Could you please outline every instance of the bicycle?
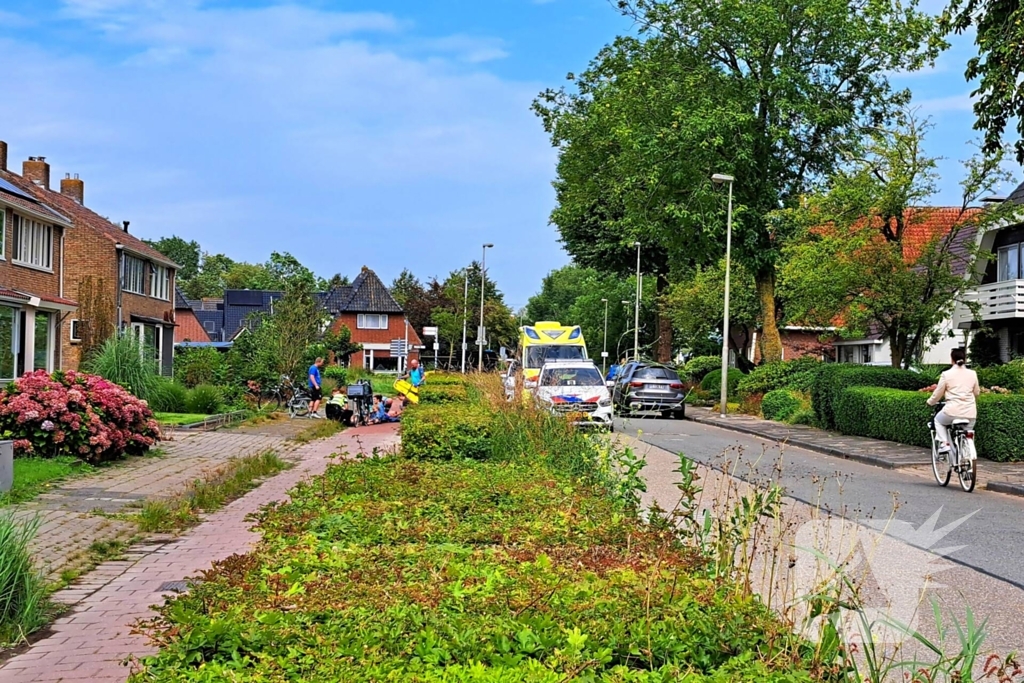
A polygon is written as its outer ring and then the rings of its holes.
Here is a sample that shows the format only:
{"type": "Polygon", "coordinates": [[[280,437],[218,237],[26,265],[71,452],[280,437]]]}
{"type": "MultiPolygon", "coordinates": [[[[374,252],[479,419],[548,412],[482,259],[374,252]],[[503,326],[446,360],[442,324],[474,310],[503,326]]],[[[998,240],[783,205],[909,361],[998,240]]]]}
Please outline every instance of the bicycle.
{"type": "Polygon", "coordinates": [[[311,396],[302,388],[296,388],[294,392],[287,402],[287,406],[290,418],[309,416],[310,410],[311,396]]]}
{"type": "MultiPolygon", "coordinates": [[[[961,488],[966,492],[973,492],[977,481],[977,457],[974,442],[974,430],[969,428],[971,420],[959,418],[954,419],[949,429],[950,449],[947,453],[940,453],[937,440],[933,415],[928,424],[931,435],[933,473],[938,484],[943,487],[947,486],[954,471],[957,473],[961,488]]],[[[935,416],[940,412],[944,404],[940,403],[936,406],[935,416]]]]}
{"type": "Polygon", "coordinates": [[[278,409],[287,406],[295,392],[290,377],[286,375],[281,375],[279,382],[270,389],[268,399],[274,401],[278,409]]]}

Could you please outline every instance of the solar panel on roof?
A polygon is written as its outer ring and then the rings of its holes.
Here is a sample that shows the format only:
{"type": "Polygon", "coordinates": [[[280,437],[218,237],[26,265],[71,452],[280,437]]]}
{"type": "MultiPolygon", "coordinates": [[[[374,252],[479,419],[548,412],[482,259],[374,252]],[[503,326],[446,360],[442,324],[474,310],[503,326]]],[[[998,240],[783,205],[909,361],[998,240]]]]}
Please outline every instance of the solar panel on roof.
{"type": "Polygon", "coordinates": [[[11,194],[27,199],[33,202],[37,201],[34,197],[2,178],[0,178],[0,189],[11,194]]]}

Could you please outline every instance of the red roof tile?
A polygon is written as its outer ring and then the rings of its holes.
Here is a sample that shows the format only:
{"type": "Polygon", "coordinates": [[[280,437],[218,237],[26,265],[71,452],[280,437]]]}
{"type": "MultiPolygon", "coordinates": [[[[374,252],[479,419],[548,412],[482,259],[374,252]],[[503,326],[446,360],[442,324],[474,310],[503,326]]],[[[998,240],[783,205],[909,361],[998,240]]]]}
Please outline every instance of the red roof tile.
{"type": "Polygon", "coordinates": [[[0,297],[11,298],[27,301],[30,297],[19,292],[13,290],[0,288],[0,297]]]}
{"type": "MultiPolygon", "coordinates": [[[[0,188],[0,201],[13,208],[27,211],[62,225],[70,225],[71,221],[69,217],[40,202],[35,202],[6,191],[0,188]]],[[[4,179],[30,195],[34,194],[26,185],[23,179],[8,172],[0,171],[0,178],[4,179]]]]}

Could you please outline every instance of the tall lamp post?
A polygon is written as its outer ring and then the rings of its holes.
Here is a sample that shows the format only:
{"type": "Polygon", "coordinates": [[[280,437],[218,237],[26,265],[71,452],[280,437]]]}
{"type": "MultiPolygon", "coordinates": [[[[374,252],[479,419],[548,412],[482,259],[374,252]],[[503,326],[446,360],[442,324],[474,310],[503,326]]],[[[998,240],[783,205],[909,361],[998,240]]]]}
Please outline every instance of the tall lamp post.
{"type": "Polygon", "coordinates": [[[479,347],[479,352],[478,371],[483,372],[484,338],[484,306],[485,294],[486,272],[485,268],[486,250],[494,246],[491,242],[483,244],[481,267],[481,293],[480,316],[480,325],[477,343],[479,347]]]}
{"type": "Polygon", "coordinates": [[[635,307],[634,336],[634,360],[639,360],[639,311],[641,298],[640,251],[641,243],[638,241],[633,243],[637,250],[637,272],[636,270],[637,285],[635,307]]]}
{"type": "Polygon", "coordinates": [[[600,300],[605,304],[604,323],[603,343],[602,360],[602,375],[606,377],[607,361],[608,354],[607,349],[607,339],[608,317],[608,306],[609,300],[605,297],[600,300]]]}
{"type": "Polygon", "coordinates": [[[462,331],[461,367],[462,374],[465,374],[466,370],[467,336],[468,304],[468,285],[469,269],[468,266],[465,270],[464,308],[464,313],[462,331]]]}
{"type": "Polygon", "coordinates": [[[730,323],[729,318],[730,284],[731,233],[732,199],[734,176],[722,174],[713,174],[712,181],[716,184],[728,183],[727,234],[724,298],[724,307],[721,380],[720,395],[720,413],[723,418],[727,416],[728,349],[730,323]]]}

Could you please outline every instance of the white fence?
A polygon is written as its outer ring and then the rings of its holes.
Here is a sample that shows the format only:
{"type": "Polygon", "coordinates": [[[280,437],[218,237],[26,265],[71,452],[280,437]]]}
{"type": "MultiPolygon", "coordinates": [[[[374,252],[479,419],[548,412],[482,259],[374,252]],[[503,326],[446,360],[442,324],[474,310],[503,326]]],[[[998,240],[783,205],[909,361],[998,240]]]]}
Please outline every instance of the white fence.
{"type": "MultiPolygon", "coordinates": [[[[1024,280],[1009,280],[980,286],[964,295],[963,300],[977,304],[977,319],[984,321],[1024,318],[1024,280]]],[[[953,324],[955,328],[969,327],[971,323],[976,317],[967,304],[959,304],[954,311],[953,324]]]]}

